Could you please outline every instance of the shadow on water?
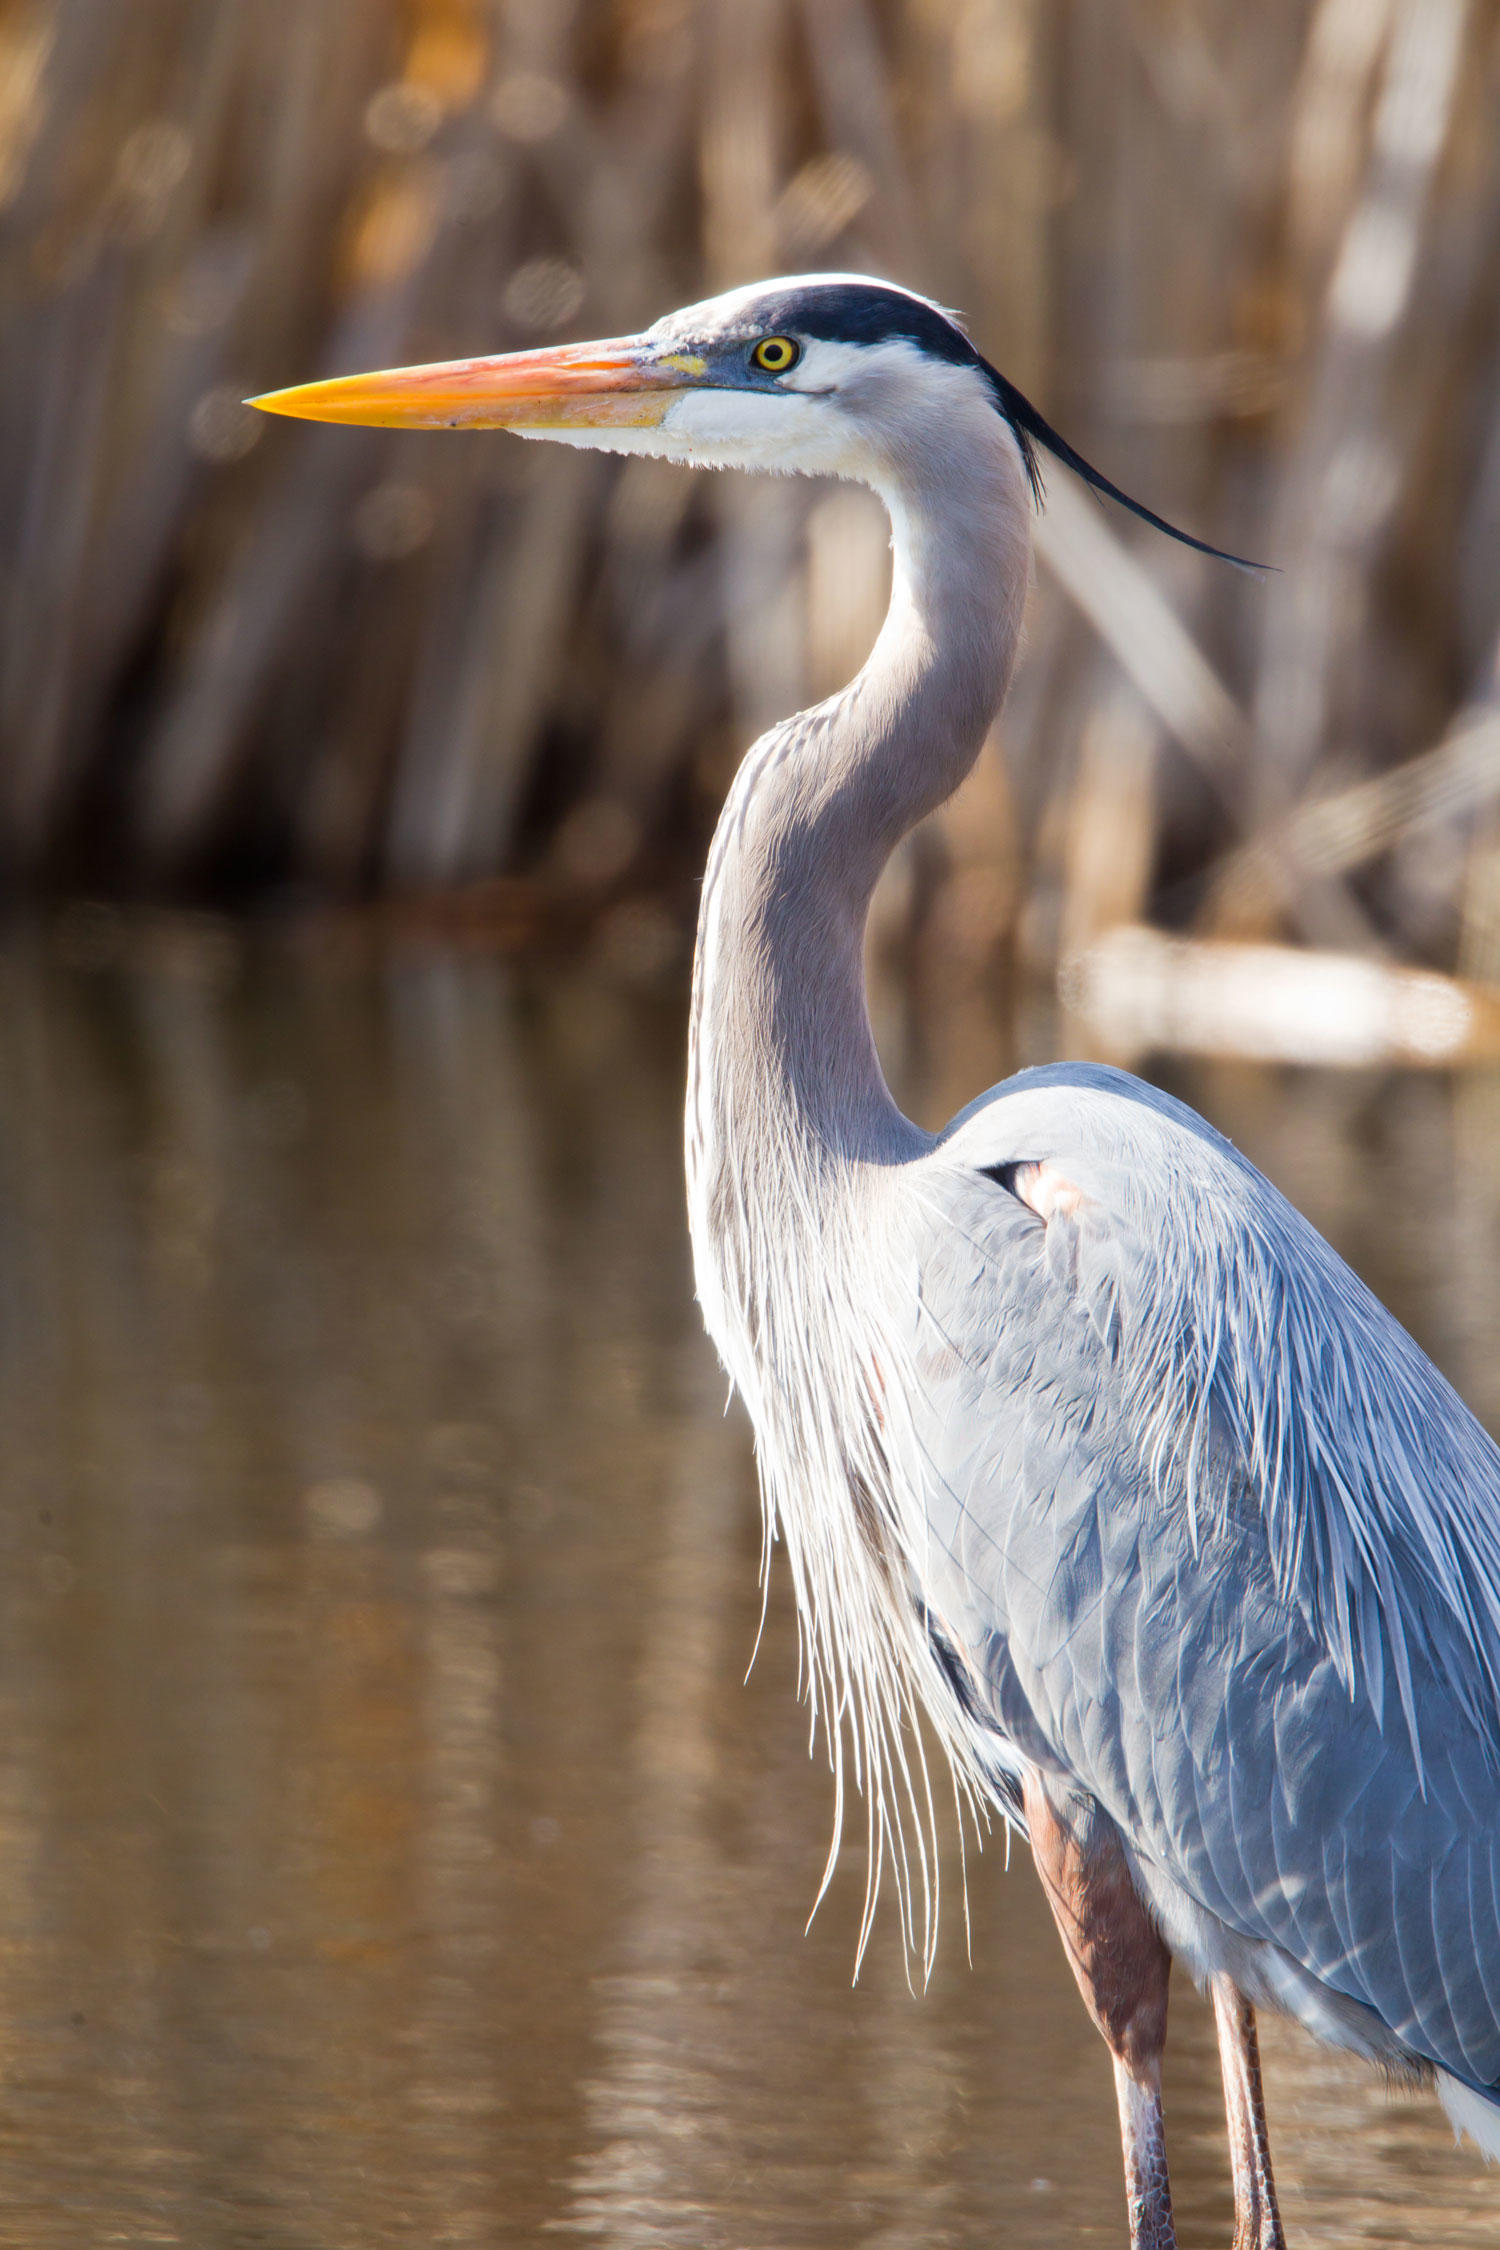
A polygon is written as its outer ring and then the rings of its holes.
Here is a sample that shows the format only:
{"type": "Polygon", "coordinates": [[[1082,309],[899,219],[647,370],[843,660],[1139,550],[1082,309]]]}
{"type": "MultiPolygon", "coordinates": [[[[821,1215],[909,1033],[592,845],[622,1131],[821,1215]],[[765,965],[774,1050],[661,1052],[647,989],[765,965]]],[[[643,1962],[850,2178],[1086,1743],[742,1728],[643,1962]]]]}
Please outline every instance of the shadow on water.
{"type": "MultiPolygon", "coordinates": [[[[89,922],[0,958],[0,1413],[5,1626],[0,1653],[0,2240],[38,2250],[119,2242],[314,2250],[579,2239],[631,2250],[904,2250],[1121,2241],[1122,2212],[1110,2083],[1023,1860],[971,1859],[974,1971],[953,1896],[932,1990],[912,1998],[887,1915],[859,1989],[848,1988],[862,1871],[854,1849],[806,1939],[831,1802],[792,1695],[796,1641],[778,1579],[758,1668],[740,1684],[757,1627],[757,1532],[748,1444],[697,1328],[679,1210],[680,1007],[569,973],[519,973],[483,954],[338,942],[248,953],[220,931],[170,923],[131,935],[89,922]]],[[[1497,1090],[1492,1083],[1224,1073],[1175,1081],[1250,1148],[1395,1302],[1483,1411],[1500,1418],[1497,1090]]],[[[1298,2243],[1494,2240],[1497,2195],[1430,2105],[1394,2104],[1367,2078],[1273,2028],[1268,2061],[1280,2167],[1298,2243]]],[[[1178,1997],[1169,2113],[1186,2241],[1229,2237],[1212,2041],[1200,2003],[1178,1997]]],[[[969,1089],[1010,1064],[999,1035],[969,1070],[969,1089]]]]}

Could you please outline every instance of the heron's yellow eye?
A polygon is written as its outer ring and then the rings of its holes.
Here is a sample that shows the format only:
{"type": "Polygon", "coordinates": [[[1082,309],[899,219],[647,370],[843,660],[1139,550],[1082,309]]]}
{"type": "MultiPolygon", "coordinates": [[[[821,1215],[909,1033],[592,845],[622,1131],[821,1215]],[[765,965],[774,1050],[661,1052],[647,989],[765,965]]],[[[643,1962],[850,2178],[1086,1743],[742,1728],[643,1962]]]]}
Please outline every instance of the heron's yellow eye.
{"type": "Polygon", "coordinates": [[[784,336],[770,336],[757,343],[751,355],[753,365],[776,376],[785,373],[796,364],[801,355],[800,348],[794,340],[784,336]]]}

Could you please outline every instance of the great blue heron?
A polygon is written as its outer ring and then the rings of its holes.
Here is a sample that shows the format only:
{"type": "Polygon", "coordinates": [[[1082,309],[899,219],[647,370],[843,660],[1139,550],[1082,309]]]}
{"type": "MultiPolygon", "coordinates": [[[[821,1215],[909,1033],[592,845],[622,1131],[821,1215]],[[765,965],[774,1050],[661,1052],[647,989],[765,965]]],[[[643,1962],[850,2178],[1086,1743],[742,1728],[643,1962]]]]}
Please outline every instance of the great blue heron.
{"type": "Polygon", "coordinates": [[[767,1526],[787,1547],[814,1685],[836,1747],[848,1729],[869,1808],[872,1889],[887,1853],[932,1942],[931,1804],[911,1725],[924,1712],[963,1789],[1026,1829],[1073,1971],[1115,2063],[1133,2243],[1156,2250],[1174,2241],[1159,2101],[1170,1959],[1212,1990],[1223,2067],[1240,2250],[1280,2246],[1252,2005],[1286,2009],[1321,2037],[1437,2086],[1456,2124],[1500,2155],[1500,1452],[1411,1339],[1269,1182],[1189,1108],[1121,1072],[1079,1064],[1027,1071],[980,1097],[935,1137],[905,1119],[883,1083],[866,1011],[861,944],[872,887],[898,841],[967,775],[1005,692],[1022,619],[1039,444],[1123,501],[980,356],[955,320],[921,297],[853,276],[775,280],[693,306],[628,339],[339,379],[260,399],[271,410],[327,420],[487,427],[710,466],[857,478],[880,494],[893,523],[894,592],[873,654],[849,687],[758,740],[732,786],[706,868],[696,954],[686,1132],[691,1232],[704,1317],[755,1424],[767,1526]]]}

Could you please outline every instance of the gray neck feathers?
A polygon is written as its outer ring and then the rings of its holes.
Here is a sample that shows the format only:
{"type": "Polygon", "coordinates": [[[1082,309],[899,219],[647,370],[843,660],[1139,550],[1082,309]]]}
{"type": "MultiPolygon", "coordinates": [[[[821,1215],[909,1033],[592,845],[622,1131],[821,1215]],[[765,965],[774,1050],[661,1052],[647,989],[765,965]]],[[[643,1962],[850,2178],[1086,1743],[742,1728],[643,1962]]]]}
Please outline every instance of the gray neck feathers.
{"type": "Polygon", "coordinates": [[[772,730],[747,755],[729,795],[711,850],[700,913],[693,1014],[688,1130],[690,1171],[712,1151],[741,1169],[770,1132],[784,1162],[788,1140],[841,1157],[891,1161],[920,1139],[895,1108],[879,1068],[866,1010],[862,958],[865,918],[875,881],[901,838],[954,792],[972,766],[1005,692],[1019,635],[1029,569],[1029,497],[1022,457],[1009,430],[989,406],[959,401],[963,429],[945,412],[928,442],[906,432],[871,479],[890,512],[893,530],[893,591],[887,618],[866,666],[842,693],[772,730]]]}
{"type": "Polygon", "coordinates": [[[867,1807],[864,1948],[883,1865],[893,1865],[907,1934],[929,1962],[936,1923],[935,1849],[917,1713],[930,1712],[962,1790],[980,1788],[970,1735],[934,1671],[924,1612],[912,1596],[925,1533],[910,1513],[915,1484],[891,1475],[889,1452],[904,1426],[903,1336],[882,1319],[872,1241],[880,1234],[882,1189],[928,1142],[896,1109],[882,1078],[867,1017],[862,969],[864,922],[875,879],[901,837],[954,790],[972,765],[1005,690],[1019,631],[1028,571],[1029,497],[1019,449],[978,386],[954,379],[901,409],[902,426],[935,436],[874,445],[871,479],[892,514],[894,558],[892,607],[868,663],[847,690],[757,742],[735,781],[713,843],[699,916],[686,1127],[689,1215],[703,1317],[755,1425],[766,1545],[781,1536],[798,1605],[807,1693],[825,1728],[842,1806],[846,1728],[867,1807]]]}

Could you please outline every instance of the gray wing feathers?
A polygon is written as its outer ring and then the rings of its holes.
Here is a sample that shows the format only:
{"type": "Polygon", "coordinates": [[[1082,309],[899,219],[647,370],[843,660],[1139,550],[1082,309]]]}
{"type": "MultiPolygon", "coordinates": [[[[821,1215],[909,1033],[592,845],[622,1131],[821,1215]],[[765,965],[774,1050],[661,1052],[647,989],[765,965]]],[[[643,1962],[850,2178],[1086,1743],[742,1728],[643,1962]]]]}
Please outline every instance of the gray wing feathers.
{"type": "Polygon", "coordinates": [[[1189,1111],[1118,1073],[1073,1068],[1026,1075],[960,1119],[913,1178],[915,1445],[928,1500],[930,1595],[1020,1752],[1066,1771],[1098,1797],[1144,1856],[1231,1930],[1276,1944],[1334,1991],[1371,2007],[1410,2049],[1484,2088],[1500,2082],[1500,1454],[1409,1337],[1266,1181],[1189,1111]],[[982,1168],[1045,1159],[1082,1192],[1076,1214],[1037,1219],[982,1168]]]}

